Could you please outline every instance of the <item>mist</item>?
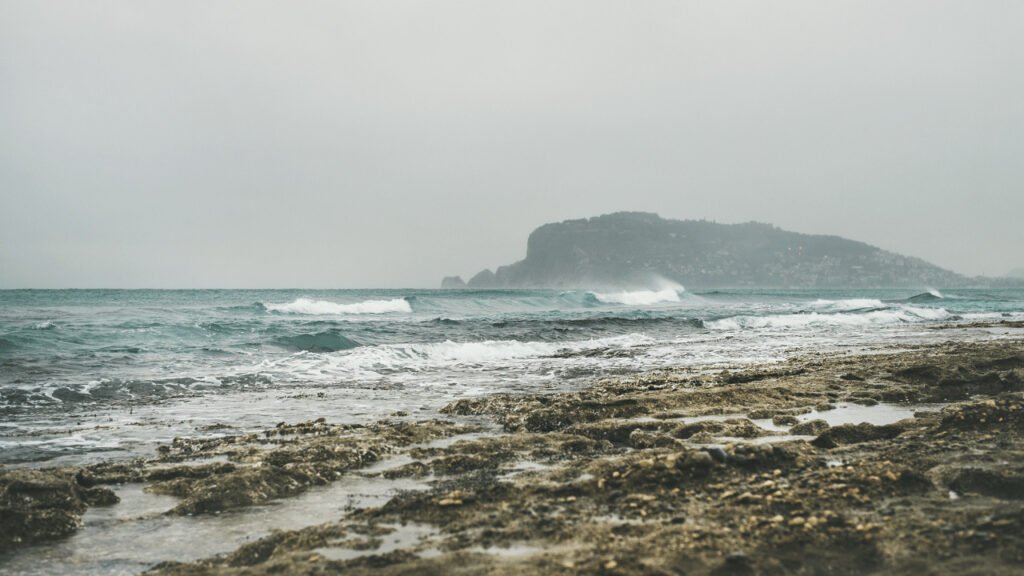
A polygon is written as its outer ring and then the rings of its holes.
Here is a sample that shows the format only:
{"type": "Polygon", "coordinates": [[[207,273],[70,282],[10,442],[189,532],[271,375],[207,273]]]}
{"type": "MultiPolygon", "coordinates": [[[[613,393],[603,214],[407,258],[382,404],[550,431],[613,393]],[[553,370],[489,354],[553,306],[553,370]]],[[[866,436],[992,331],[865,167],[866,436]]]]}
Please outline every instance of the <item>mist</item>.
{"type": "Polygon", "coordinates": [[[0,287],[434,287],[444,274],[468,274],[524,257],[528,233],[543,223],[625,210],[653,211],[666,218],[769,222],[788,230],[853,238],[970,275],[1001,275],[1024,265],[1024,193],[1024,5],[1016,2],[608,2],[604,1],[487,3],[467,1],[331,2],[0,2],[0,287]]]}

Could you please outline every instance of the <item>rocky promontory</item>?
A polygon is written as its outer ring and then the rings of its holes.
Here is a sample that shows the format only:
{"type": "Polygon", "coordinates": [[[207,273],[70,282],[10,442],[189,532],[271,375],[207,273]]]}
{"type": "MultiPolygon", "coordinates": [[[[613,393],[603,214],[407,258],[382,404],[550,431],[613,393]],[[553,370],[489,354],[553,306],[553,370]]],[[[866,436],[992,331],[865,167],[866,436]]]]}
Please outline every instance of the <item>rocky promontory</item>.
{"type": "MultiPolygon", "coordinates": [[[[543,225],[529,235],[526,258],[513,264],[479,272],[465,284],[470,288],[567,288],[647,285],[656,277],[691,287],[737,287],[836,288],[951,286],[963,286],[972,280],[917,258],[899,255],[861,242],[834,236],[800,234],[761,223],[723,224],[702,220],[669,220],[650,213],[624,212],[543,225]]],[[[447,278],[443,287],[458,287],[453,278],[447,278]]]]}

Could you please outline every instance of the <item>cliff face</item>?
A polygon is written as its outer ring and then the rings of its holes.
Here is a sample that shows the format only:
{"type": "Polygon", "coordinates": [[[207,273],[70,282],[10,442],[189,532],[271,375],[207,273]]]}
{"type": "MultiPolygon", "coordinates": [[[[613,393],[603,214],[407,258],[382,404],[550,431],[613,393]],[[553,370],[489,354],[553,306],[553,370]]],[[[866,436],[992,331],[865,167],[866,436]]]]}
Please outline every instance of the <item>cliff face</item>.
{"type": "Polygon", "coordinates": [[[649,282],[652,277],[661,277],[691,287],[894,287],[951,286],[967,284],[967,278],[915,258],[901,256],[863,243],[834,236],[809,235],[785,231],[767,224],[751,223],[728,225],[704,221],[667,220],[650,213],[625,212],[540,226],[529,236],[526,259],[492,271],[482,270],[467,283],[472,288],[637,286],[649,282]]]}

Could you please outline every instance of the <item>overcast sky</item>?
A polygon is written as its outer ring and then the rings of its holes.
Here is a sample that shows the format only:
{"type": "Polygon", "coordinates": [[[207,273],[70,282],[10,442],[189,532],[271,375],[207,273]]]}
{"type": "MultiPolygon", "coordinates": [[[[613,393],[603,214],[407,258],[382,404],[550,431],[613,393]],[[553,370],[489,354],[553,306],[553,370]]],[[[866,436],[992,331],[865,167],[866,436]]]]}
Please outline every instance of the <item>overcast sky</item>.
{"type": "Polygon", "coordinates": [[[447,274],[464,275],[523,258],[528,232],[542,223],[624,210],[652,211],[671,218],[705,218],[727,223],[758,220],[799,232],[836,234],[928,260],[961,273],[1000,275],[1024,262],[1024,1],[786,1],[441,1],[289,2],[0,0],[0,287],[433,287],[447,274]]]}

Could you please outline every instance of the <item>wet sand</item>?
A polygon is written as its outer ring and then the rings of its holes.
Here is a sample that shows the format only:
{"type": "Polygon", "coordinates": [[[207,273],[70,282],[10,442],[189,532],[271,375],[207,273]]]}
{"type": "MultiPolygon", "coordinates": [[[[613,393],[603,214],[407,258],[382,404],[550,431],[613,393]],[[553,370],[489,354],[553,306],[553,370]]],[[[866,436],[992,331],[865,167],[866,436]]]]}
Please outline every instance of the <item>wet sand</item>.
{"type": "Polygon", "coordinates": [[[252,527],[251,532],[188,553],[190,532],[209,542],[217,530],[172,530],[180,548],[162,562],[157,552],[135,566],[155,574],[681,574],[1019,574],[1024,568],[1024,341],[1018,337],[986,342],[956,342],[864,355],[810,354],[782,364],[711,374],[672,371],[599,381],[583,391],[546,395],[499,395],[459,400],[442,410],[451,420],[417,421],[403,414],[371,426],[333,425],[322,420],[282,425],[261,433],[200,440],[179,438],[148,459],[55,470],[0,470],[0,567],[32,571],[33,553],[42,558],[49,542],[69,542],[111,527],[89,522],[89,515],[154,498],[162,521],[214,527],[212,519],[252,527]],[[338,504],[348,490],[371,491],[377,496],[338,504]],[[252,513],[277,509],[259,521],[252,513]]]}

